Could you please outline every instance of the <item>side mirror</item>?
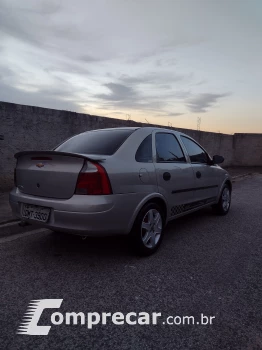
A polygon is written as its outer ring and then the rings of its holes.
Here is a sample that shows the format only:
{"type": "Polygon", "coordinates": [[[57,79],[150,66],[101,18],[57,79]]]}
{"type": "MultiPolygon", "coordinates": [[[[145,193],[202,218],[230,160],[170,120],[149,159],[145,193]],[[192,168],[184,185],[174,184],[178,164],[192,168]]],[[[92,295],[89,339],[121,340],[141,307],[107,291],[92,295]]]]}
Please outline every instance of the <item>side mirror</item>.
{"type": "Polygon", "coordinates": [[[213,158],[213,163],[216,164],[220,164],[224,162],[224,157],[219,155],[214,155],[213,158]]]}

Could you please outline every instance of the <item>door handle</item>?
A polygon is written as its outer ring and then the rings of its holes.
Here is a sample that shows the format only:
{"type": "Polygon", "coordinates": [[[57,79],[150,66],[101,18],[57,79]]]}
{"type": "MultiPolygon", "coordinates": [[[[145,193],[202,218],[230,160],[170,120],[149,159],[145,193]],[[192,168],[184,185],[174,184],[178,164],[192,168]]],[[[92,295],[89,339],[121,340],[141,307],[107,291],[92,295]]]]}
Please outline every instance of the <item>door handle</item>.
{"type": "Polygon", "coordinates": [[[163,179],[166,181],[170,180],[171,176],[172,175],[168,172],[165,172],[163,175],[163,179]]]}
{"type": "Polygon", "coordinates": [[[197,171],[196,173],[196,177],[199,178],[201,178],[202,175],[200,171],[197,171]]]}

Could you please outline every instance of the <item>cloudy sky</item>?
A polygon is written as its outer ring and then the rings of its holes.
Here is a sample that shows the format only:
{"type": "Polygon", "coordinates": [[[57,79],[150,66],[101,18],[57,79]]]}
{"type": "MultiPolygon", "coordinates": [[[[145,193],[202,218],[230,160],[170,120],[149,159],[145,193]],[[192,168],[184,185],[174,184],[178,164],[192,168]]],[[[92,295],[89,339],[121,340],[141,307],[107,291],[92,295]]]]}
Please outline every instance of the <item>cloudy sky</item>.
{"type": "Polygon", "coordinates": [[[4,101],[80,112],[118,118],[130,118],[134,120],[188,128],[197,128],[197,118],[201,116],[201,130],[230,133],[239,132],[262,132],[262,0],[70,0],[0,0],[0,100],[4,101]]]}

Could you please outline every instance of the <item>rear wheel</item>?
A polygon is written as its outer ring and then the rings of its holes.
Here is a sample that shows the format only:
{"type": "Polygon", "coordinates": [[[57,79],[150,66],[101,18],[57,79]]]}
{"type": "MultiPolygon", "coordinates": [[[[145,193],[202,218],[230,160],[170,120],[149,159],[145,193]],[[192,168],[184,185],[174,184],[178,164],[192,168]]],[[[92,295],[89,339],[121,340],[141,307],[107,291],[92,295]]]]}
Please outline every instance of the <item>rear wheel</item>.
{"type": "Polygon", "coordinates": [[[212,206],[213,210],[219,215],[226,215],[229,211],[231,203],[231,191],[228,185],[226,183],[223,188],[221,194],[218,204],[212,206]]]}
{"type": "Polygon", "coordinates": [[[159,247],[161,243],[163,235],[164,220],[164,216],[161,207],[154,203],[148,203],[141,209],[136,219],[132,229],[130,233],[130,238],[133,249],[140,255],[144,255],[145,256],[153,254],[159,247]]]}

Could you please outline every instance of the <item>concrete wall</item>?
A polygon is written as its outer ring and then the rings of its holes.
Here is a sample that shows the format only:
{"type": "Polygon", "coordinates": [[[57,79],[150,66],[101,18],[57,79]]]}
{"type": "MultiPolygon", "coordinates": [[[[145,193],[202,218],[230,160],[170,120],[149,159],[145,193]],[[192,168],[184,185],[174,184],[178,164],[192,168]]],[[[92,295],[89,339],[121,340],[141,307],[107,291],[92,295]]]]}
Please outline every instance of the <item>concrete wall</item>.
{"type": "Polygon", "coordinates": [[[234,149],[234,153],[233,164],[237,166],[262,166],[262,134],[251,134],[235,133],[234,136],[234,141],[233,145],[234,149]]]}
{"type": "MultiPolygon", "coordinates": [[[[14,153],[24,150],[40,150],[51,149],[65,139],[75,134],[88,130],[111,127],[130,126],[148,126],[148,124],[110,118],[94,116],[65,111],[0,102],[0,191],[9,190],[13,184],[13,171],[15,164],[14,153]]],[[[242,134],[230,135],[185,129],[176,129],[188,134],[202,144],[211,155],[220,154],[225,157],[225,161],[224,166],[235,165],[248,165],[257,166],[262,165],[262,135],[256,134],[242,134]]]]}

